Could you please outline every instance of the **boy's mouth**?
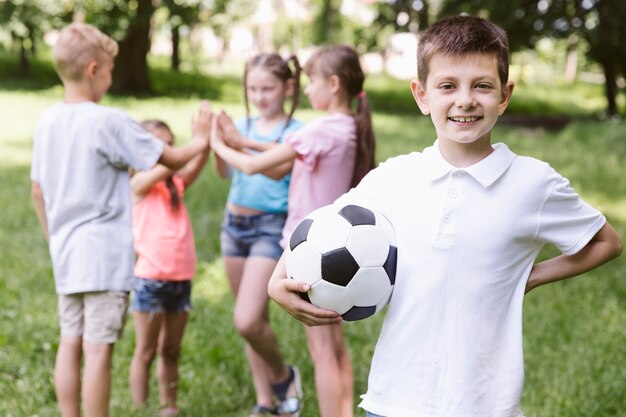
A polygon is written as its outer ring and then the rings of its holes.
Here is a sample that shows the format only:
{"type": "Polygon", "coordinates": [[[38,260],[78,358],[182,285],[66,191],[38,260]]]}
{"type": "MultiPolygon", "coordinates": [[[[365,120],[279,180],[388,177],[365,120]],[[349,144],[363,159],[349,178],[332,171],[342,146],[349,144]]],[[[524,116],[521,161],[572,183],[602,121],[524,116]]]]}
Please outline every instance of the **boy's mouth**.
{"type": "Polygon", "coordinates": [[[448,120],[451,121],[459,123],[470,123],[475,122],[483,118],[481,117],[483,116],[451,116],[453,117],[448,117],[448,120]]]}

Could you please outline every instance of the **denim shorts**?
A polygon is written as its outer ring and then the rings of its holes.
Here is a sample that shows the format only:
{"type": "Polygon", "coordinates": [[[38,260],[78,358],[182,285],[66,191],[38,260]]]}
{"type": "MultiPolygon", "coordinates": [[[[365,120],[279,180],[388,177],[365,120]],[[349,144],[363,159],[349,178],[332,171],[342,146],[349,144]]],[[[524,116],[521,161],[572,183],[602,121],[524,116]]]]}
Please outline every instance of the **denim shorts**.
{"type": "Polygon", "coordinates": [[[286,213],[267,213],[247,216],[235,215],[227,211],[225,213],[220,239],[221,239],[221,251],[223,256],[237,257],[249,257],[253,256],[269,258],[274,260],[278,260],[284,252],[279,243],[281,239],[282,231],[287,217],[286,213]]]}
{"type": "Polygon", "coordinates": [[[372,413],[368,411],[366,411],[366,416],[364,417],[383,417],[385,416],[381,416],[377,414],[372,413]]]}
{"type": "Polygon", "coordinates": [[[152,279],[148,279],[137,277],[134,284],[134,293],[132,305],[133,311],[155,313],[175,313],[186,312],[191,309],[191,302],[190,298],[191,290],[191,280],[179,281],[173,281],[152,279]]]}

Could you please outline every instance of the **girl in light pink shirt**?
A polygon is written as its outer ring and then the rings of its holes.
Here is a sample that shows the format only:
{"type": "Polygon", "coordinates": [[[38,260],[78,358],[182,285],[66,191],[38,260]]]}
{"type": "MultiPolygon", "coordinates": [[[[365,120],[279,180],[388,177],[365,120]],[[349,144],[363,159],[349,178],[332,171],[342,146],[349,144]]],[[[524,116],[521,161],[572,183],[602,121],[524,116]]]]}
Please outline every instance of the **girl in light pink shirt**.
{"type": "MultiPolygon", "coordinates": [[[[207,160],[209,153],[208,149],[196,156],[176,173],[161,165],[156,165],[150,170],[135,173],[131,179],[133,206],[133,234],[136,256],[133,304],[136,344],[130,370],[130,384],[132,399],[136,405],[144,404],[148,397],[148,384],[150,368],[155,356],[159,354],[157,368],[162,417],[178,415],[176,401],[178,377],[178,360],[181,342],[190,307],[191,280],[196,272],[196,256],[193,232],[188,214],[182,198],[185,190],[196,180],[207,160]]],[[[174,139],[170,128],[162,121],[150,120],[142,123],[143,128],[171,146],[174,139]]],[[[192,130],[195,135],[195,124],[192,122],[192,130]]]]}
{"type": "MultiPolygon", "coordinates": [[[[288,216],[283,232],[283,248],[299,222],[313,210],[328,204],[357,184],[374,165],[374,137],[369,106],[363,90],[364,74],[361,68],[358,55],[350,46],[338,45],[320,49],[308,59],[304,69],[310,80],[305,92],[315,110],[325,110],[327,114],[287,137],[284,143],[257,155],[250,155],[228,147],[223,138],[224,132],[213,126],[211,143],[214,150],[223,160],[247,174],[262,172],[286,162],[293,162],[292,175],[288,199],[288,216]]],[[[306,327],[309,349],[314,365],[320,417],[336,416],[353,417],[353,378],[351,362],[344,341],[341,326],[306,327]]],[[[284,263],[284,254],[279,263],[284,263]]]]}

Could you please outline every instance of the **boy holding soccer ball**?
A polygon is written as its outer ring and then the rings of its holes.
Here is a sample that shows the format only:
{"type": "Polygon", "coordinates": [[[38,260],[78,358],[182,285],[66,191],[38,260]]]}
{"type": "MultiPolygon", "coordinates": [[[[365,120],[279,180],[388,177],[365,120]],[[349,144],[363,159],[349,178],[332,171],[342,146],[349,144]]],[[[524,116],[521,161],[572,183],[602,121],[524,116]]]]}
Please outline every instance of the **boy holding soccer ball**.
{"type": "MultiPolygon", "coordinates": [[[[544,162],[514,154],[504,143],[491,144],[491,130],[510,100],[514,85],[508,78],[508,44],[504,30],[478,17],[460,16],[442,20],[425,31],[418,46],[418,79],[411,82],[411,90],[421,112],[431,117],[437,133],[437,141],[425,150],[389,159],[365,177],[359,185],[337,201],[342,204],[357,204],[378,210],[390,220],[396,230],[398,247],[396,284],[371,365],[368,390],[361,403],[368,416],[401,417],[523,417],[519,404],[523,385],[522,304],[525,293],[541,285],[576,276],[604,264],[621,253],[622,242],[602,214],[580,199],[566,180],[544,162]],[[563,254],[535,265],[536,256],[547,242],[554,244],[563,254]]],[[[281,262],[269,284],[269,294],[294,316],[310,325],[334,324],[341,320],[336,313],[315,307],[301,300],[295,293],[308,290],[307,285],[286,278],[281,262]]]]}

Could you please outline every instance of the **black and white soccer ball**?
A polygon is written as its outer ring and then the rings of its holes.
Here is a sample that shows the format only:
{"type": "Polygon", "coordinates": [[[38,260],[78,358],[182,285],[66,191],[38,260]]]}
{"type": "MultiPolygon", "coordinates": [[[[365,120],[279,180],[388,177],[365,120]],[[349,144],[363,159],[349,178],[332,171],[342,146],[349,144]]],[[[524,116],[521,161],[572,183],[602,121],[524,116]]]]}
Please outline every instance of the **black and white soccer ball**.
{"type": "Polygon", "coordinates": [[[286,256],[286,268],[288,278],[304,282],[311,286],[308,292],[303,294],[303,298],[317,306],[335,311],[347,321],[354,321],[364,319],[381,311],[389,301],[395,284],[397,253],[397,246],[394,229],[389,221],[381,214],[365,207],[354,205],[339,206],[329,205],[313,211],[297,226],[290,238],[286,256]]]}

